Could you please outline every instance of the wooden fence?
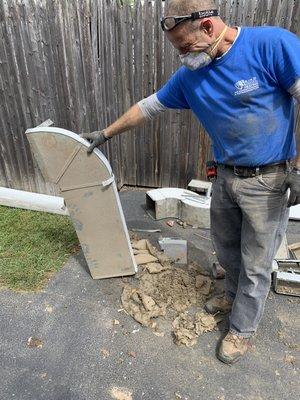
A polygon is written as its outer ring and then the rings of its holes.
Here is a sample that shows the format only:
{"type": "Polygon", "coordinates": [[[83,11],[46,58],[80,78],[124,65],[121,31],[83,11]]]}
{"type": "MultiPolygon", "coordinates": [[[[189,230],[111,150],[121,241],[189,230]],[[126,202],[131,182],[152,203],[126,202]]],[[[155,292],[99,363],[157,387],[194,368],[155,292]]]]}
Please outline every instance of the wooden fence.
{"type": "MultiPolygon", "coordinates": [[[[53,193],[53,187],[44,181],[34,164],[24,132],[27,128],[36,126],[50,117],[57,126],[77,132],[90,131],[103,128],[112,122],[138,100],[155,92],[179,66],[178,57],[163,35],[159,26],[159,19],[163,12],[162,0],[150,1],[136,0],[133,6],[121,4],[116,0],[0,0],[0,185],[45,193],[53,193]]],[[[168,186],[185,187],[189,179],[203,176],[205,162],[210,155],[210,143],[202,128],[190,112],[173,111],[166,113],[143,127],[113,139],[105,148],[120,187],[124,184],[153,187],[168,186]]],[[[300,34],[300,0],[219,0],[220,11],[227,23],[234,25],[279,25],[300,34]]]]}

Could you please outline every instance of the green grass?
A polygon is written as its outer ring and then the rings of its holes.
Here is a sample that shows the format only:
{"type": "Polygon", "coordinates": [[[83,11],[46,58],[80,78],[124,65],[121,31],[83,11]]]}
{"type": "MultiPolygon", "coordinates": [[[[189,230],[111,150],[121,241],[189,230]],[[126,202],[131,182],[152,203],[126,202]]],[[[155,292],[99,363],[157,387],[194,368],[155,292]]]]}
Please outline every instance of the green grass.
{"type": "Polygon", "coordinates": [[[58,271],[71,254],[75,252],[78,248],[78,240],[74,229],[68,217],[46,213],[18,209],[0,206],[0,286],[20,291],[21,290],[32,291],[40,289],[54,272],[58,271]]]}

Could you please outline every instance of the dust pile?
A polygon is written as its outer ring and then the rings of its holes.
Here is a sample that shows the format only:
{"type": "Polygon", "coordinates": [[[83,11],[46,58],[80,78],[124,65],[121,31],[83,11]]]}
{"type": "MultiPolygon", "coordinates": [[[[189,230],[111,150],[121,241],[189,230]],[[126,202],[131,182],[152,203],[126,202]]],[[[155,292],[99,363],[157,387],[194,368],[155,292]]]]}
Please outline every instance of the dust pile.
{"type": "Polygon", "coordinates": [[[190,346],[196,345],[198,336],[215,329],[221,317],[209,315],[203,310],[203,306],[213,290],[213,282],[206,271],[193,262],[185,269],[174,266],[168,258],[145,239],[131,241],[136,261],[139,266],[139,271],[136,277],[136,282],[134,286],[128,284],[124,287],[121,299],[124,310],[138,322],[142,325],[150,328],[158,335],[164,335],[160,327],[162,320],[171,322],[169,325],[172,330],[176,344],[190,346]]]}

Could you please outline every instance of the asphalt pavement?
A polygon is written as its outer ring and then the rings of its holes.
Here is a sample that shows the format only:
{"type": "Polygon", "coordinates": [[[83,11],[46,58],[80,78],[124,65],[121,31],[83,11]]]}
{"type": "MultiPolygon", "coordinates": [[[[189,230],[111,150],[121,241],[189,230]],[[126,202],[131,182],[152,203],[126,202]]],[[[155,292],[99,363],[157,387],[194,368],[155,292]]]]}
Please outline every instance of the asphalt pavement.
{"type": "MultiPolygon", "coordinates": [[[[278,295],[271,291],[267,301],[264,316],[254,341],[254,349],[235,366],[227,366],[216,359],[215,348],[224,332],[217,331],[200,336],[197,345],[192,348],[179,347],[174,344],[171,334],[160,337],[155,336],[151,330],[142,327],[121,310],[120,295],[125,282],[120,278],[95,281],[90,276],[83,255],[80,253],[71,257],[59,273],[52,277],[43,291],[36,293],[17,293],[7,290],[0,290],[0,329],[1,333],[0,350],[0,400],[108,400],[115,398],[122,400],[175,400],[179,399],[232,400],[298,400],[300,396],[299,352],[300,348],[300,323],[299,310],[300,298],[278,295]],[[114,324],[114,319],[121,323],[114,324]]],[[[209,269],[215,258],[207,230],[184,229],[176,223],[172,229],[163,221],[153,221],[144,210],[145,191],[130,190],[119,193],[129,229],[161,229],[161,233],[139,233],[141,237],[149,239],[155,245],[160,235],[187,239],[189,244],[189,259],[196,261],[209,269]]],[[[288,243],[299,241],[300,222],[290,222],[288,230],[288,243]]]]}

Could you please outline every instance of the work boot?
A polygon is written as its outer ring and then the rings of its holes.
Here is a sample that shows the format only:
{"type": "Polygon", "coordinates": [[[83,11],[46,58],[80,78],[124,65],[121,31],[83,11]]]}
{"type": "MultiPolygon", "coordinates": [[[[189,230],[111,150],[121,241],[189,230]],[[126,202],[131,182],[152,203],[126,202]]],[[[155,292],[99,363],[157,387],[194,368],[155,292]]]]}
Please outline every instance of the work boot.
{"type": "Polygon", "coordinates": [[[207,301],[204,307],[204,308],[207,312],[211,314],[222,313],[227,313],[231,311],[233,301],[227,297],[223,294],[214,297],[207,301]]]}
{"type": "Polygon", "coordinates": [[[217,354],[218,359],[223,362],[227,364],[233,364],[239,360],[247,351],[251,347],[249,338],[245,338],[241,336],[236,335],[230,332],[226,336],[222,341],[217,354]]]}

